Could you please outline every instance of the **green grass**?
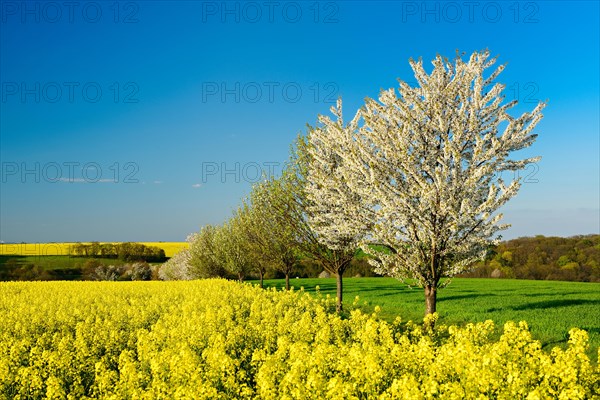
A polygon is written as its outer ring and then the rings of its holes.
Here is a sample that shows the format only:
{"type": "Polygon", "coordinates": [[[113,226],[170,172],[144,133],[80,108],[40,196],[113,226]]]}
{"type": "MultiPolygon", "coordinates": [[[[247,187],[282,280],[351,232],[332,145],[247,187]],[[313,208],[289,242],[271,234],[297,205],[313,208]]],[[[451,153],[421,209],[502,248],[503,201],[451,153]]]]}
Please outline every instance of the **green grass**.
{"type": "MultiPolygon", "coordinates": [[[[92,260],[97,261],[105,265],[121,265],[128,262],[119,259],[111,258],[93,258],[55,255],[45,256],[0,255],[0,268],[2,268],[6,263],[11,262],[21,265],[33,264],[45,270],[68,269],[74,269],[84,267],[87,261],[92,260]]],[[[151,263],[148,264],[163,264],[161,263],[151,263]]]]}
{"type": "MultiPolygon", "coordinates": [[[[565,347],[568,337],[568,331],[574,327],[585,329],[589,333],[591,345],[588,354],[596,363],[600,344],[600,283],[516,280],[506,280],[457,278],[447,287],[438,291],[437,310],[440,316],[440,323],[461,325],[470,322],[480,322],[491,319],[500,327],[507,321],[527,321],[533,336],[547,349],[557,346],[565,347]]],[[[411,289],[394,279],[388,278],[344,278],[344,305],[351,306],[356,295],[360,297],[359,305],[364,311],[371,312],[377,304],[382,310],[380,316],[391,322],[399,315],[403,321],[411,320],[418,321],[422,319],[424,311],[424,297],[423,290],[418,288],[411,289]]],[[[297,289],[303,287],[306,292],[315,292],[315,288],[318,284],[321,294],[335,296],[336,290],[335,279],[295,279],[290,282],[297,289]]],[[[282,288],[285,284],[283,280],[265,280],[265,287],[275,287],[282,288]]]]}
{"type": "Polygon", "coordinates": [[[71,280],[78,280],[82,279],[86,264],[89,260],[93,260],[105,265],[120,265],[125,262],[116,259],[102,258],[93,258],[75,257],[55,255],[43,256],[32,255],[28,256],[16,255],[0,255],[0,280],[20,279],[24,279],[28,280],[32,279],[71,280]],[[45,271],[48,273],[40,277],[39,272],[33,275],[37,278],[32,278],[30,273],[26,272],[15,272],[15,269],[26,269],[33,265],[39,271],[45,271]]]}
{"type": "MultiPolygon", "coordinates": [[[[8,262],[12,260],[17,264],[24,265],[33,264],[45,270],[68,269],[82,268],[90,258],[63,256],[58,255],[54,256],[53,255],[47,256],[24,256],[4,255],[0,257],[0,269],[8,262]]],[[[93,259],[107,265],[124,263],[122,261],[114,259],[109,259],[97,258],[93,259]]]]}

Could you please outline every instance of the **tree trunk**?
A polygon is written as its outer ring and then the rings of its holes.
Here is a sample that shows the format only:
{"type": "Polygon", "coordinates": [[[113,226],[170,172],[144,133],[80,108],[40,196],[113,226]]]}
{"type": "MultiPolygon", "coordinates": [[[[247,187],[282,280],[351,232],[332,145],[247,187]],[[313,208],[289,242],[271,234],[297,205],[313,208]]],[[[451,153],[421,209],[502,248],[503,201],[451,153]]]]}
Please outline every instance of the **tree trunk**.
{"type": "Polygon", "coordinates": [[[437,291],[437,287],[428,284],[428,285],[425,286],[425,297],[426,309],[425,316],[432,314],[436,312],[437,291]]]}
{"type": "Polygon", "coordinates": [[[241,284],[243,281],[243,275],[242,273],[238,273],[238,279],[241,284]]]}
{"type": "Polygon", "coordinates": [[[286,273],[285,278],[286,286],[286,290],[288,290],[289,292],[290,288],[289,277],[289,273],[286,273]]]}
{"type": "Polygon", "coordinates": [[[263,288],[263,271],[259,269],[260,284],[260,288],[263,288]]]}
{"type": "Polygon", "coordinates": [[[339,271],[336,275],[337,287],[337,297],[336,312],[341,314],[342,310],[343,288],[343,283],[342,279],[343,273],[339,271]]]}

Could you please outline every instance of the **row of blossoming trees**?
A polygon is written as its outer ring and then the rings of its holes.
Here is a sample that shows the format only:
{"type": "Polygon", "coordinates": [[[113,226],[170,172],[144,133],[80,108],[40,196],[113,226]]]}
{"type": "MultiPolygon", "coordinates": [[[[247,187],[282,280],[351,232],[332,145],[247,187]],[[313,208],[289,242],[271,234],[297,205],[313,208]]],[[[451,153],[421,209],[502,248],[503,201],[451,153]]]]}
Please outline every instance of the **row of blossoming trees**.
{"type": "Polygon", "coordinates": [[[434,59],[432,73],[427,73],[421,60],[409,60],[417,82],[414,87],[401,80],[399,89],[382,90],[378,99],[367,98],[364,105],[348,121],[344,121],[341,98],[332,109],[333,116],[319,116],[318,124],[296,140],[288,166],[279,177],[269,177],[253,187],[249,196],[223,226],[207,226],[189,238],[190,249],[175,256],[160,270],[164,279],[218,276],[224,269],[242,278],[253,268],[262,277],[268,265],[283,272],[289,288],[289,275],[300,257],[311,257],[337,278],[337,308],[342,309],[342,276],[359,247],[367,254],[375,271],[424,288],[427,314],[436,312],[436,291],[451,277],[469,269],[474,262],[483,258],[489,246],[501,239],[497,232],[509,226],[499,223],[503,215],[497,210],[519,191],[520,179],[505,183],[499,176],[501,171],[522,169],[540,158],[512,159],[510,153],[529,147],[537,136],[532,131],[541,119],[544,103],[517,117],[508,114],[518,101],[504,102],[504,85],[495,82],[505,65],[488,70],[496,63],[487,50],[473,53],[466,61],[459,55],[452,61],[439,55],[434,59]]]}

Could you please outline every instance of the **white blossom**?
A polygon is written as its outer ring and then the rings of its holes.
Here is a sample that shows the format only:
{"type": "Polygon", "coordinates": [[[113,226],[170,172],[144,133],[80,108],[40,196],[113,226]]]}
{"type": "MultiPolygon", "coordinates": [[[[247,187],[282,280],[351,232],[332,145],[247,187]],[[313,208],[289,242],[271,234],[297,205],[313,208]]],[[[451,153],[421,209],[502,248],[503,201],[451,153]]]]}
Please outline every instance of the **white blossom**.
{"type": "Polygon", "coordinates": [[[318,241],[329,249],[352,253],[356,250],[368,227],[366,211],[360,195],[349,188],[345,177],[341,174],[343,158],[339,155],[348,151],[346,138],[350,137],[358,128],[359,113],[345,126],[342,114],[342,105],[341,98],[331,110],[335,117],[335,121],[326,116],[319,116],[320,126],[311,130],[308,136],[310,160],[305,188],[308,200],[307,205],[307,219],[310,226],[317,234],[318,241]]]}
{"type": "MultiPolygon", "coordinates": [[[[158,273],[159,278],[162,280],[190,280],[194,278],[191,272],[191,268],[190,264],[191,256],[189,249],[182,249],[160,266],[158,273]]],[[[188,241],[190,238],[188,235],[188,241]]]]}

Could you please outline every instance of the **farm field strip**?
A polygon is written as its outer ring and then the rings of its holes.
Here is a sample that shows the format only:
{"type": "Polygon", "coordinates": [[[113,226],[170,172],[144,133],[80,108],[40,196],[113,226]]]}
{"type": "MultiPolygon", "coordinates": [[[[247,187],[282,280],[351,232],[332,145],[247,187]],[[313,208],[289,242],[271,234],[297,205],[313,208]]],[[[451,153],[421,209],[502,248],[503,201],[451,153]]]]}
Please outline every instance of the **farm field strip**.
{"type": "MultiPolygon", "coordinates": [[[[71,254],[71,247],[78,243],[62,242],[64,243],[22,243],[8,244],[6,243],[0,244],[0,255],[36,256],[67,256],[71,254]]],[[[134,242],[149,246],[158,247],[164,250],[166,257],[171,257],[176,253],[181,250],[188,247],[188,242],[134,242]]],[[[85,244],[89,244],[89,242],[81,242],[85,244]]],[[[118,242],[109,242],[115,244],[118,242]]]]}

